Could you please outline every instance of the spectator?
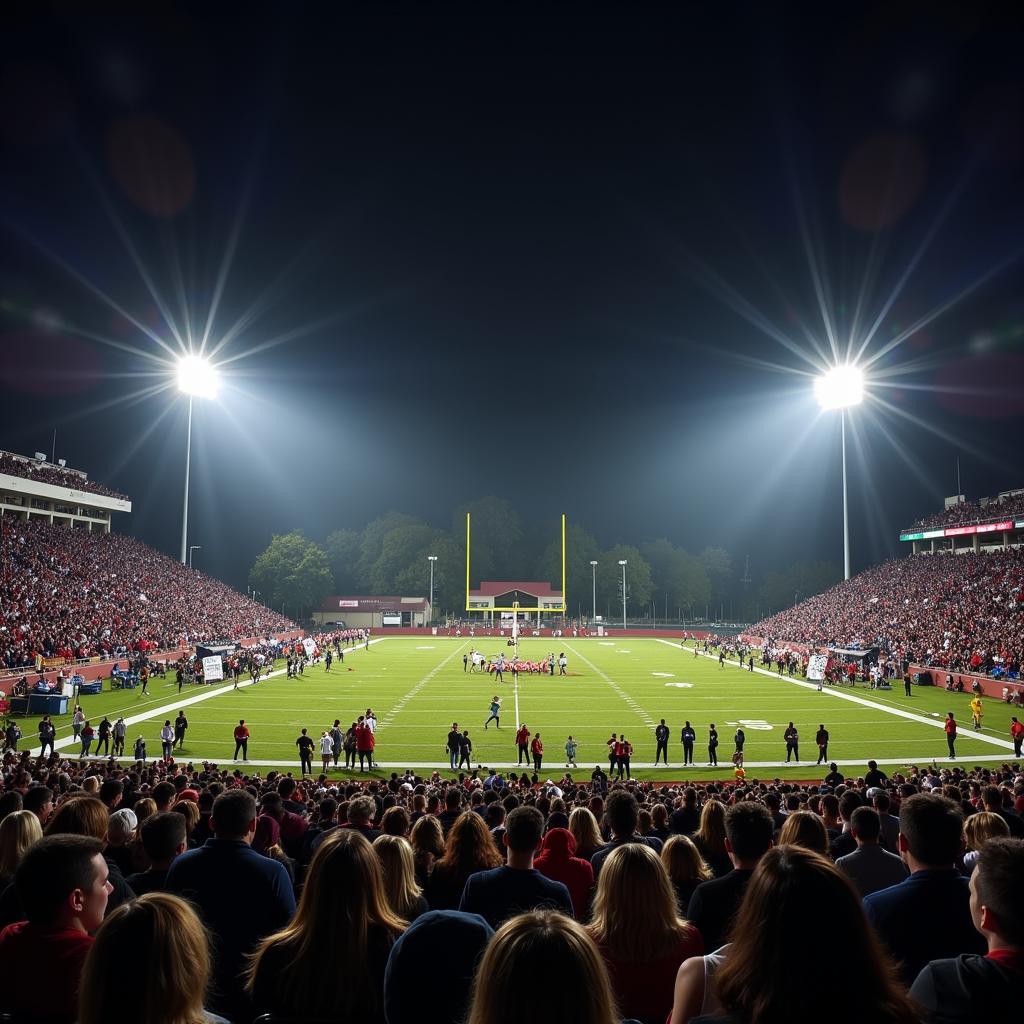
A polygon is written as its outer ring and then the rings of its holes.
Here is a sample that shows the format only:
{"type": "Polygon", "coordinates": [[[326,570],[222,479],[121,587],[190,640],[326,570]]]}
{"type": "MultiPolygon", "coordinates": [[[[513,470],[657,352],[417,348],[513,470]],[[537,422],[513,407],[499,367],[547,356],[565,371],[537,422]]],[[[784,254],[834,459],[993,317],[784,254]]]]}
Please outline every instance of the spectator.
{"type": "Polygon", "coordinates": [[[1008,838],[994,838],[985,843],[980,852],[976,869],[970,879],[972,921],[988,946],[986,955],[970,954],[932,961],[923,968],[912,985],[910,994],[926,1011],[929,1024],[972,1024],[977,1020],[999,1024],[1019,1018],[1021,984],[1024,979],[1024,841],[1008,838]]]}
{"type": "Polygon", "coordinates": [[[863,801],[859,793],[853,789],[849,789],[843,793],[838,802],[838,807],[843,829],[838,835],[831,838],[829,846],[829,854],[834,861],[856,850],[856,842],[850,830],[850,823],[854,812],[862,805],[863,801]]]}
{"type": "Polygon", "coordinates": [[[503,861],[485,824],[478,814],[468,812],[459,816],[452,827],[446,841],[444,854],[435,864],[429,880],[426,896],[431,909],[458,909],[464,888],[470,875],[500,866],[503,861]]]}
{"type": "Polygon", "coordinates": [[[837,859],[836,865],[853,883],[863,897],[898,884],[908,876],[909,872],[901,859],[883,849],[879,843],[881,823],[875,810],[868,807],[858,807],[851,816],[850,832],[856,843],[856,850],[837,859]]]}
{"type": "MultiPolygon", "coordinates": [[[[564,884],[545,878],[533,865],[534,856],[541,843],[544,821],[540,812],[535,807],[523,806],[514,809],[508,816],[503,840],[508,856],[508,864],[469,875],[458,909],[463,912],[480,914],[493,927],[497,927],[510,917],[541,907],[555,907],[571,917],[573,910],[569,892],[564,884]]],[[[470,812],[471,817],[480,817],[470,812]]]]}
{"type": "Polygon", "coordinates": [[[899,847],[910,874],[904,881],[865,897],[864,903],[868,918],[886,947],[901,963],[901,976],[908,986],[927,962],[964,953],[984,953],[984,945],[972,924],[968,882],[954,867],[962,849],[963,818],[957,806],[943,796],[920,794],[909,798],[901,805],[899,847]]]}
{"type": "Polygon", "coordinates": [[[500,929],[491,941],[480,964],[467,1024],[599,1024],[619,1024],[607,973],[595,944],[584,929],[571,919],[548,910],[523,914],[512,919],[500,929]],[[542,999],[537,994],[537,978],[557,979],[557,984],[545,986],[542,999]]]}
{"type": "Polygon", "coordinates": [[[26,792],[23,799],[23,808],[34,813],[37,817],[41,826],[45,827],[54,809],[54,794],[52,789],[44,785],[33,785],[26,792]]]}
{"type": "Polygon", "coordinates": [[[149,1024],[228,1024],[224,1019],[204,1011],[204,1001],[210,977],[210,948],[207,934],[194,910],[187,902],[166,893],[150,893],[117,909],[102,924],[86,959],[82,977],[78,1024],[106,1024],[119,1006],[134,1019],[149,1024]]]}
{"type": "Polygon", "coordinates": [[[675,891],[679,916],[686,917],[691,896],[698,885],[714,877],[710,867],[701,856],[695,844],[688,836],[679,834],[669,837],[662,849],[661,858],[675,891]]]}
{"type": "Polygon", "coordinates": [[[898,854],[899,818],[890,813],[891,801],[889,795],[885,792],[880,790],[873,795],[872,803],[879,816],[881,829],[880,836],[880,842],[883,848],[890,853],[898,854]]]}
{"type": "Polygon", "coordinates": [[[416,919],[394,944],[388,959],[384,982],[384,1008],[387,1024],[450,1024],[464,1020],[468,1009],[478,962],[495,932],[482,917],[451,911],[429,911],[416,919]],[[443,984],[436,984],[435,962],[439,950],[444,950],[443,984]],[[424,992],[429,992],[429,998],[423,998],[424,992]]]}
{"type": "Polygon", "coordinates": [[[413,848],[414,862],[417,882],[426,893],[428,881],[436,863],[445,853],[445,843],[442,828],[436,816],[425,814],[416,820],[411,832],[411,843],[413,848]]]}
{"type": "Polygon", "coordinates": [[[654,836],[644,837],[637,832],[639,808],[635,795],[625,790],[618,789],[611,793],[606,802],[605,817],[612,837],[591,859],[595,878],[599,878],[601,867],[605,859],[619,846],[631,843],[639,843],[649,846],[656,854],[661,852],[662,842],[654,836]]]}
{"type": "Polygon", "coordinates": [[[717,800],[708,800],[701,809],[699,826],[692,839],[716,878],[721,877],[731,871],[733,866],[728,851],[726,841],[726,810],[724,804],[717,800]]]}
{"type": "Polygon", "coordinates": [[[242,988],[241,978],[246,958],[261,939],[286,925],[295,913],[294,892],[285,867],[251,849],[250,845],[256,822],[256,801],[244,790],[230,790],[219,795],[213,804],[212,821],[215,836],[198,849],[186,852],[172,861],[164,883],[167,891],[183,896],[195,905],[215,941],[212,1007],[232,1019],[251,1019],[251,1010],[242,988]]]}
{"type": "Polygon", "coordinates": [[[108,846],[105,854],[108,860],[115,861],[123,877],[133,872],[133,844],[136,838],[137,818],[134,812],[128,808],[120,808],[110,815],[107,828],[108,846]]]}
{"type": "Polygon", "coordinates": [[[984,786],[981,795],[982,803],[985,811],[996,814],[1004,820],[1012,838],[1024,838],[1024,823],[1016,812],[1005,807],[1003,797],[1003,790],[997,785],[984,786]]]}
{"type": "Polygon", "coordinates": [[[733,870],[719,878],[704,882],[697,886],[690,900],[688,911],[690,919],[703,937],[705,948],[712,952],[728,941],[733,919],[759,860],[773,845],[773,822],[766,807],[746,800],[731,807],[726,817],[726,847],[733,865],[733,870]]]}
{"type": "Polygon", "coordinates": [[[596,818],[588,807],[575,807],[569,816],[569,830],[573,837],[575,845],[576,856],[591,861],[594,854],[604,846],[596,818]]]}
{"type": "Polygon", "coordinates": [[[246,986],[257,1012],[288,1016],[357,1020],[365,1024],[383,1024],[384,974],[392,946],[407,924],[395,915],[388,904],[381,867],[370,843],[355,830],[337,829],[328,834],[315,852],[295,918],[259,943],[247,972],[246,986]]]}
{"type": "Polygon", "coordinates": [[[675,834],[693,835],[700,826],[701,813],[697,805],[697,791],[692,787],[687,787],[683,792],[680,806],[673,811],[669,819],[670,831],[675,834]]]}
{"type": "Polygon", "coordinates": [[[611,852],[599,877],[589,932],[597,944],[608,969],[616,1004],[623,1016],[654,1024],[661,1024],[671,1009],[674,980],[679,964],[688,957],[701,955],[704,948],[700,933],[679,915],[675,893],[665,869],[655,851],[638,844],[624,844],[611,852]]]}
{"type": "Polygon", "coordinates": [[[670,1024],[684,1024],[703,1012],[700,1021],[727,1020],[736,1024],[782,1021],[802,1022],[827,1018],[830,1024],[920,1024],[915,1007],[903,993],[866,922],[859,898],[841,873],[826,857],[792,844],[771,850],[760,859],[740,908],[732,941],[717,960],[710,985],[706,984],[704,958],[690,959],[679,968],[670,1024]],[[823,907],[828,909],[827,947],[850,981],[837,999],[835,974],[825,970],[802,971],[798,982],[792,976],[792,962],[813,962],[821,955],[823,907]]]}
{"type": "Polygon", "coordinates": [[[102,855],[103,843],[92,836],[58,835],[43,838],[26,854],[17,871],[15,885],[27,919],[9,925],[0,932],[0,958],[7,980],[0,994],[2,1011],[23,1015],[26,1019],[44,1019],[69,1023],[77,1018],[78,990],[82,969],[93,940],[91,935],[102,923],[111,889],[107,880],[108,868],[102,855]]]}
{"type": "Polygon", "coordinates": [[[829,839],[822,819],[811,811],[798,811],[789,814],[785,819],[779,831],[777,841],[778,845],[797,845],[825,856],[829,856],[829,839]]]}
{"type": "Polygon", "coordinates": [[[966,851],[963,857],[964,874],[970,875],[973,873],[982,847],[989,839],[1009,837],[1010,833],[1008,824],[1001,816],[987,811],[982,811],[969,816],[964,822],[964,839],[966,851]]]}
{"type": "Polygon", "coordinates": [[[540,851],[534,861],[534,866],[547,878],[563,883],[568,889],[576,918],[581,921],[586,918],[591,894],[594,886],[594,874],[592,865],[587,861],[575,855],[575,841],[571,833],[566,828],[553,828],[545,832],[540,851]]]}
{"type": "Polygon", "coordinates": [[[400,836],[382,834],[372,844],[381,866],[386,897],[395,916],[411,922],[429,909],[422,890],[415,878],[415,869],[412,849],[407,840],[400,836]]]}
{"type": "Polygon", "coordinates": [[[140,830],[142,845],[150,865],[148,870],[130,875],[126,881],[137,895],[162,891],[165,887],[167,874],[173,861],[187,850],[186,822],[182,814],[173,811],[154,814],[146,819],[140,830]]]}
{"type": "Polygon", "coordinates": [[[0,822],[0,891],[13,882],[16,870],[26,854],[42,837],[42,830],[37,816],[29,810],[20,810],[6,815],[0,822]]]}

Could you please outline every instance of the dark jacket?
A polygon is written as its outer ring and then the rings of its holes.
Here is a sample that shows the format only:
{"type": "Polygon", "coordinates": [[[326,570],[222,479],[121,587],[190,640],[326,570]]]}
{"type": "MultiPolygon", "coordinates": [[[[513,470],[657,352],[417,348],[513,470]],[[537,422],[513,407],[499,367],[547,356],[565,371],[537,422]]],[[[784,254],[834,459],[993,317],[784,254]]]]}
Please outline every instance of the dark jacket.
{"type": "Polygon", "coordinates": [[[503,866],[470,875],[466,883],[459,908],[461,912],[479,914],[495,929],[511,917],[540,908],[553,908],[573,918],[573,908],[568,888],[562,883],[548,879],[535,869],[519,869],[503,866]]]}
{"type": "Polygon", "coordinates": [[[690,898],[687,913],[690,922],[698,928],[704,940],[704,949],[715,951],[728,942],[733,920],[754,871],[735,869],[722,877],[704,882],[697,886],[690,898]]]}
{"type": "Polygon", "coordinates": [[[972,1024],[977,1020],[987,1024],[1008,1024],[1021,1020],[1020,992],[1024,981],[1024,975],[989,957],[977,955],[962,955],[955,958],[933,961],[924,967],[910,989],[910,996],[925,1008],[927,1024],[972,1024]]]}

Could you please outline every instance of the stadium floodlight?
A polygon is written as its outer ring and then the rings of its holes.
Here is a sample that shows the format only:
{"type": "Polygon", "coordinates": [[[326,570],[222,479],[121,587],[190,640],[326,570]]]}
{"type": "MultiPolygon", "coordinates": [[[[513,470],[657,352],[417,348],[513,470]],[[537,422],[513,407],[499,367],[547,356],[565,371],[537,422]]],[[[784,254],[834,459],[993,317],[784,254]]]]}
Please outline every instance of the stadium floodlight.
{"type": "Polygon", "coordinates": [[[433,600],[434,578],[434,564],[437,560],[437,556],[433,555],[428,555],[427,557],[430,564],[430,580],[429,601],[429,605],[431,620],[433,619],[433,600]]]}
{"type": "Polygon", "coordinates": [[[814,388],[816,399],[823,410],[843,409],[861,404],[864,397],[864,379],[862,370],[855,366],[847,364],[834,366],[815,380],[814,388]]]}
{"type": "Polygon", "coordinates": [[[592,621],[596,621],[596,568],[599,563],[595,560],[591,560],[590,563],[592,567],[592,621]]]}
{"type": "Polygon", "coordinates": [[[177,367],[177,383],[179,391],[187,395],[189,400],[187,427],[186,456],[180,560],[185,565],[188,558],[187,534],[192,418],[192,403],[194,398],[215,399],[219,389],[219,375],[215,367],[207,360],[197,354],[189,354],[180,358],[177,367]]]}
{"type": "Polygon", "coordinates": [[[621,559],[618,563],[622,568],[622,595],[623,617],[623,629],[626,630],[627,621],[626,606],[627,608],[626,571],[627,560],[621,559]]]}
{"type": "Polygon", "coordinates": [[[864,397],[864,374],[859,367],[849,364],[838,364],[815,380],[814,388],[816,399],[823,410],[840,410],[841,422],[844,559],[844,579],[850,579],[850,556],[845,428],[847,409],[861,404],[864,397]]]}
{"type": "Polygon", "coordinates": [[[190,545],[188,551],[188,560],[189,568],[192,569],[193,559],[193,552],[196,550],[201,550],[203,546],[199,545],[190,545]]]}

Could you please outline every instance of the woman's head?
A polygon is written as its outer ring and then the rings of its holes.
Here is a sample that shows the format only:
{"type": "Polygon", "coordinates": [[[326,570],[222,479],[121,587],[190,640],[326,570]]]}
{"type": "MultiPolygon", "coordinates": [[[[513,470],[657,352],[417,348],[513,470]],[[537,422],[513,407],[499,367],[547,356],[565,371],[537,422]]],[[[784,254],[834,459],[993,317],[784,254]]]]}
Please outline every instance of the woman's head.
{"type": "Polygon", "coordinates": [[[657,855],[646,844],[628,843],[614,849],[601,866],[595,896],[590,930],[595,939],[618,959],[635,962],[642,962],[657,957],[667,942],[672,942],[687,925],[679,918],[676,896],[665,868],[657,855]]]}
{"type": "Polygon", "coordinates": [[[1007,822],[999,815],[993,812],[983,811],[972,815],[967,818],[964,825],[964,838],[968,849],[976,851],[980,849],[988,839],[1010,836],[1010,831],[1007,822]]]}
{"type": "Polygon", "coordinates": [[[42,838],[42,829],[37,815],[31,811],[19,810],[5,816],[0,824],[0,876],[8,878],[14,874],[24,855],[32,846],[42,838]]]}
{"type": "Polygon", "coordinates": [[[471,872],[499,866],[503,860],[482,817],[474,812],[464,812],[454,823],[447,838],[444,855],[439,863],[456,871],[471,872]]]}
{"type": "Polygon", "coordinates": [[[46,835],[71,834],[89,836],[106,842],[109,822],[108,810],[101,800],[94,796],[73,796],[58,807],[49,820],[45,831],[46,835]]]}
{"type": "Polygon", "coordinates": [[[828,858],[795,844],[771,848],[759,861],[739,909],[726,962],[718,974],[718,995],[727,1012],[741,1020],[802,1020],[817,1014],[822,1005],[829,1005],[831,1020],[843,1023],[868,1019],[888,1022],[917,1020],[905,995],[895,981],[894,971],[866,919],[858,892],[828,858]],[[826,972],[805,972],[799,985],[793,984],[790,968],[794,954],[811,957],[818,949],[815,931],[824,912],[828,912],[830,957],[843,964],[845,976],[858,978],[857,985],[848,986],[838,1004],[835,1000],[835,980],[826,972]],[[790,943],[765,941],[765,936],[807,936],[798,950],[790,943]]]}
{"type": "Polygon", "coordinates": [[[718,854],[724,854],[726,833],[725,824],[725,806],[719,800],[708,800],[703,806],[700,817],[699,827],[696,834],[708,851],[718,854]]]}
{"type": "Polygon", "coordinates": [[[808,811],[796,811],[787,816],[779,833],[777,845],[797,845],[821,854],[827,856],[829,849],[828,833],[822,820],[819,816],[808,811]]]}
{"type": "Polygon", "coordinates": [[[617,1024],[619,1018],[614,1005],[607,973],[599,952],[585,930],[572,919],[550,911],[536,911],[515,917],[502,926],[491,941],[480,964],[467,1024],[567,1024],[617,1024]],[[540,978],[556,979],[557,983],[546,987],[543,998],[537,998],[537,985],[540,978]]]}
{"type": "Polygon", "coordinates": [[[708,880],[713,877],[713,873],[690,838],[684,835],[672,835],[664,843],[661,854],[661,859],[671,881],[675,883],[697,880],[708,880]]]}
{"type": "Polygon", "coordinates": [[[209,976],[210,953],[207,935],[196,913],[186,901],[166,893],[150,893],[118,907],[107,916],[97,933],[84,965],[79,996],[79,1024],[102,1024],[110,1019],[111,1006],[131,1007],[131,1017],[147,1024],[200,1024],[204,1021],[203,1004],[209,976]],[[124,971],[128,962],[134,965],[132,970],[124,971]],[[138,955],[143,949],[147,955],[140,960],[138,955]]]}
{"type": "Polygon", "coordinates": [[[382,868],[384,887],[390,907],[396,916],[404,918],[411,916],[421,895],[421,890],[416,881],[414,859],[411,845],[401,836],[383,834],[374,841],[373,847],[382,868]]]}
{"type": "Polygon", "coordinates": [[[603,843],[595,816],[588,807],[576,807],[569,816],[569,830],[575,841],[577,850],[592,850],[602,847],[603,843]]]}
{"type": "Polygon", "coordinates": [[[443,855],[445,848],[445,842],[442,828],[439,819],[434,815],[422,815],[413,825],[410,838],[414,850],[417,854],[428,853],[435,857],[439,857],[443,855]]]}

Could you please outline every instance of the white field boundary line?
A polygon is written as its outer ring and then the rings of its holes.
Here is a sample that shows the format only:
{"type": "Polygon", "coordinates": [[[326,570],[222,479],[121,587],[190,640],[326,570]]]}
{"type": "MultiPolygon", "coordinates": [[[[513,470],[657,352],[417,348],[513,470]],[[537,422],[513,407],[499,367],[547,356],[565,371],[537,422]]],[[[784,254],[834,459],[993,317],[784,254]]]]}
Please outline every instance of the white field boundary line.
{"type": "Polygon", "coordinates": [[[382,729],[393,722],[394,718],[444,667],[465,648],[469,641],[467,640],[457,647],[431,670],[386,713],[380,724],[379,729],[382,729]]]}
{"type": "Polygon", "coordinates": [[[566,644],[566,649],[571,651],[594,672],[602,678],[606,683],[641,719],[647,727],[654,728],[656,724],[651,715],[609,676],[570,645],[566,644]]]}
{"type": "MultiPolygon", "coordinates": [[[[213,698],[236,689],[233,683],[217,687],[196,695],[126,718],[124,723],[129,726],[163,716],[166,718],[172,712],[213,698]]],[[[54,749],[65,749],[71,746],[80,746],[80,741],[72,735],[55,741],[54,749]]],[[[260,683],[286,674],[287,668],[274,671],[260,678],[260,683]]],[[[243,682],[239,682],[237,690],[255,685],[250,678],[243,682]]],[[[30,752],[30,756],[39,757],[42,747],[35,747],[30,752]]],[[[390,638],[380,637],[369,640],[372,645],[390,638]]],[[[365,645],[359,645],[359,648],[365,649],[365,645]]],[[[106,760],[105,756],[96,760],[106,760]]],[[[95,759],[90,755],[89,760],[95,759]]]]}
{"type": "MultiPolygon", "coordinates": [[[[829,696],[881,711],[892,715],[940,729],[944,728],[943,721],[927,717],[916,713],[885,705],[845,692],[838,687],[825,685],[820,692],[829,696]]],[[[1009,750],[1013,749],[1012,742],[972,730],[962,729],[958,731],[957,739],[970,738],[1009,750]]],[[[790,678],[755,666],[754,672],[774,679],[783,681],[805,689],[817,691],[816,683],[790,678]]],[[[679,645],[661,638],[650,638],[674,648],[676,651],[682,650],[679,645]]],[[[700,656],[717,661],[717,655],[701,654],[700,656]]],[[[727,662],[732,667],[749,673],[740,666],[727,662]]],[[[689,652],[691,648],[681,648],[689,652]]]]}

